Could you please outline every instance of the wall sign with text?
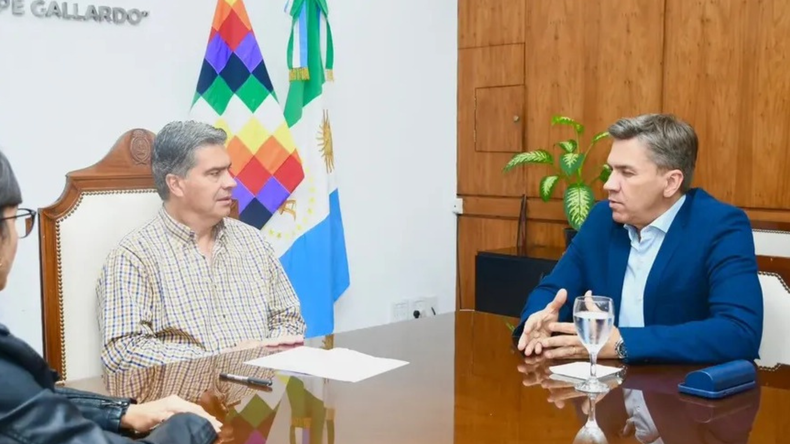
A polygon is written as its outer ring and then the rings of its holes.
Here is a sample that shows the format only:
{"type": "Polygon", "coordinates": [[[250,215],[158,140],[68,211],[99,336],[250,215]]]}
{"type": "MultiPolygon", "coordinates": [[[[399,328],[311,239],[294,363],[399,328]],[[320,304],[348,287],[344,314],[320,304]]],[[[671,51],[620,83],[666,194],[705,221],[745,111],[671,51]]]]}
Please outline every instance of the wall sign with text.
{"type": "Polygon", "coordinates": [[[25,0],[0,0],[0,16],[10,14],[16,16],[23,16],[29,13],[39,18],[58,18],[64,20],[106,22],[120,25],[126,23],[136,25],[149,15],[149,11],[141,11],[137,9],[127,9],[116,7],[89,5],[82,5],[75,3],[39,0],[30,1],[29,3],[25,0]]]}

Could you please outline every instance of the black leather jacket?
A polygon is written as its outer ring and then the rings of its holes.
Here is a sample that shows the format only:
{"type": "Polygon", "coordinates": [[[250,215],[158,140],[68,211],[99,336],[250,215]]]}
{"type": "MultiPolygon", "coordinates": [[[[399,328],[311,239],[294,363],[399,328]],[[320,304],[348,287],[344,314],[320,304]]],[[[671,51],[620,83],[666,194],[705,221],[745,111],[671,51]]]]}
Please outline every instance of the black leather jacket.
{"type": "Polygon", "coordinates": [[[24,342],[13,336],[5,326],[0,323],[0,443],[37,444],[85,443],[96,444],[144,443],[155,444],[211,444],[218,438],[210,422],[194,414],[182,414],[174,415],[145,437],[133,439],[120,428],[120,421],[132,401],[127,398],[116,398],[55,386],[58,376],[36,352],[24,342]]]}

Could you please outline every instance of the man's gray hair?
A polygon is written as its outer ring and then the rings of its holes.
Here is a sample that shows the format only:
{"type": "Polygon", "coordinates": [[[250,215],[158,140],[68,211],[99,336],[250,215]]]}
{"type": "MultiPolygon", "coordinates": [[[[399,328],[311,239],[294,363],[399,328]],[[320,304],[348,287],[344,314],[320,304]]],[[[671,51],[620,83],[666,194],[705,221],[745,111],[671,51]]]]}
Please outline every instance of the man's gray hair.
{"type": "Polygon", "coordinates": [[[226,131],[204,123],[193,121],[176,121],[166,124],[154,139],[152,158],[152,171],[156,189],[161,198],[165,201],[169,199],[170,193],[166,180],[167,174],[173,174],[180,177],[185,177],[190,169],[195,166],[195,150],[210,145],[224,145],[227,139],[226,131]]]}
{"type": "Polygon", "coordinates": [[[698,150],[698,138],[693,128],[687,123],[669,114],[646,114],[635,117],[620,119],[609,127],[608,131],[613,140],[627,140],[636,138],[647,146],[650,158],[660,169],[665,171],[677,169],[681,171],[684,177],[681,186],[681,192],[685,193],[691,188],[698,150]]]}

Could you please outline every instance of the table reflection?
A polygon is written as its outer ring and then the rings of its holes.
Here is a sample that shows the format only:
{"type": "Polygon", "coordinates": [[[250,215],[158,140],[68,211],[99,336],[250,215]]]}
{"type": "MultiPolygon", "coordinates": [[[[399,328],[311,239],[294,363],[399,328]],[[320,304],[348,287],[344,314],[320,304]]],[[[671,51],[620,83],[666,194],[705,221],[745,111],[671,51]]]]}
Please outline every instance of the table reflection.
{"type": "Polygon", "coordinates": [[[547,391],[547,402],[561,410],[570,404],[583,428],[591,413],[595,415],[595,421],[606,437],[606,441],[577,441],[581,442],[636,443],[649,444],[748,443],[751,431],[760,406],[761,386],[740,394],[719,400],[710,400],[679,394],[677,387],[691,368],[683,366],[657,368],[633,366],[626,368],[615,377],[606,378],[612,390],[595,398],[595,408],[591,409],[590,399],[585,394],[575,391],[572,383],[552,379],[548,366],[557,364],[529,358],[518,365],[518,371],[522,373],[524,386],[541,386],[547,391]]]}
{"type": "MultiPolygon", "coordinates": [[[[202,359],[177,363],[105,376],[104,380],[109,395],[134,398],[138,403],[174,395],[196,403],[223,422],[220,438],[220,443],[262,443],[269,440],[276,419],[281,423],[284,419],[290,423],[288,429],[289,443],[334,443],[334,412],[329,382],[325,379],[302,375],[291,375],[246,365],[245,362],[278,352],[283,349],[251,349],[202,359]],[[230,373],[272,380],[272,387],[261,387],[241,384],[220,379],[219,373],[230,373]]],[[[332,347],[333,338],[330,336],[311,346],[332,347]]]]}
{"type": "MultiPolygon", "coordinates": [[[[243,364],[278,350],[255,349],[100,378],[69,382],[75,388],[135,398],[141,402],[176,394],[201,405],[224,422],[222,442],[256,443],[267,442],[413,444],[543,443],[548,444],[571,444],[588,419],[590,403],[568,383],[550,378],[549,366],[566,362],[543,362],[526,359],[514,348],[508,324],[515,320],[477,312],[461,312],[367,329],[307,340],[308,347],[346,348],[377,356],[406,360],[409,365],[354,384],[279,373],[243,364]],[[271,389],[246,386],[219,379],[222,372],[274,379],[271,389]]],[[[757,389],[714,402],[678,394],[677,386],[688,372],[701,366],[631,366],[609,381],[612,390],[596,399],[595,418],[609,443],[732,443],[773,444],[786,443],[790,432],[790,365],[759,369],[757,389]]],[[[602,365],[623,366],[619,363],[602,361],[602,365]]]]}

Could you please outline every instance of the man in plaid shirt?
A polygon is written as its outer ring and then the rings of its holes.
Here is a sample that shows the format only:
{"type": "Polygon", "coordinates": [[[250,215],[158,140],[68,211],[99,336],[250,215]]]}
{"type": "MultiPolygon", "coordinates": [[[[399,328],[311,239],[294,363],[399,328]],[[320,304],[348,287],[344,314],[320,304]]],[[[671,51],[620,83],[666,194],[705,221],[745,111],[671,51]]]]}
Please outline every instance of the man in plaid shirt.
{"type": "Polygon", "coordinates": [[[230,217],[232,189],[237,185],[230,172],[230,158],[224,146],[227,137],[224,131],[205,124],[191,121],[169,123],[155,138],[152,156],[152,167],[156,188],[164,203],[158,214],[149,222],[124,238],[106,259],[97,287],[100,329],[103,341],[102,362],[109,373],[208,356],[225,351],[268,345],[297,344],[302,342],[305,328],[298,299],[279,261],[259,230],[230,217]]]}

